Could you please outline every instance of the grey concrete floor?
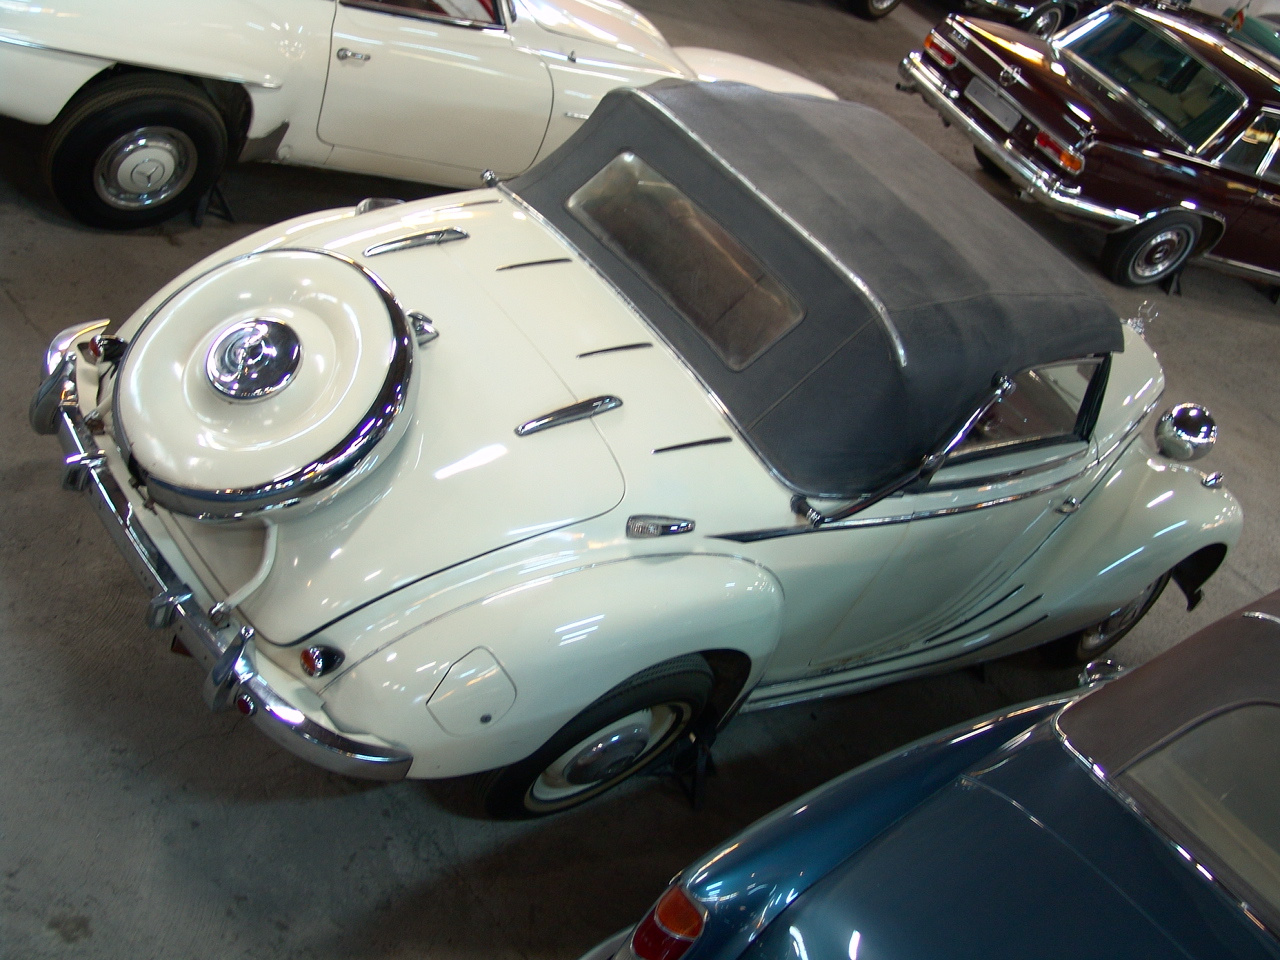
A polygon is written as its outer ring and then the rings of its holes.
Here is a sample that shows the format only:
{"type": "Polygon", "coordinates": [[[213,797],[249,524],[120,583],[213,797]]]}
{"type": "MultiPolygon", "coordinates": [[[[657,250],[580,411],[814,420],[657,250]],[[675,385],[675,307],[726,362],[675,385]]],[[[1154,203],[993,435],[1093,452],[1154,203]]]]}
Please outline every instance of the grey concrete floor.
{"type": "MultiPolygon", "coordinates": [[[[411,184],[257,165],[233,170],[225,183],[238,223],[211,220],[200,230],[183,221],[119,236],[75,226],[54,207],[33,171],[39,130],[0,122],[0,328],[11,344],[0,356],[0,494],[0,661],[4,673],[0,705],[0,957],[9,958],[570,958],[639,915],[671,875],[690,859],[783,801],[876,754],[959,720],[1073,683],[1070,672],[1046,672],[1029,657],[814,705],[740,717],[716,745],[720,771],[699,814],[668,779],[641,779],[581,810],[529,825],[481,822],[460,811],[457,785],[366,785],[295,762],[231,714],[210,715],[199,700],[197,671],[142,625],[143,595],[84,503],[58,491],[55,444],[27,431],[26,408],[44,346],[55,331],[84,317],[124,318],[168,277],[234,239],[282,217],[375,195],[413,196],[432,192],[411,184]]],[[[926,0],[910,0],[880,24],[857,21],[834,0],[640,0],[672,42],[725,48],[794,69],[893,115],[1008,204],[1082,265],[1125,314],[1149,300],[1158,314],[1148,333],[1168,372],[1167,400],[1202,400],[1218,414],[1222,439],[1208,466],[1224,471],[1246,511],[1245,536],[1190,616],[1172,591],[1116,651],[1121,660],[1138,662],[1280,583],[1279,510],[1274,492],[1280,436],[1280,313],[1256,287],[1200,269],[1187,270],[1182,297],[1117,289],[1096,273],[1097,237],[1014,201],[978,173],[966,142],[893,85],[896,63],[947,10],[926,0]]]]}

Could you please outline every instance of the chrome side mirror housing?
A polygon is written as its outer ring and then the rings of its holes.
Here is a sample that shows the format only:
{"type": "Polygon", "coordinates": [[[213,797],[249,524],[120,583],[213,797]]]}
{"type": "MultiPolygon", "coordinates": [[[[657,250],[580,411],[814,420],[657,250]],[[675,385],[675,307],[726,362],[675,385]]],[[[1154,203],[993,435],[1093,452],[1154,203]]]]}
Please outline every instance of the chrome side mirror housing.
{"type": "Polygon", "coordinates": [[[1192,461],[1200,459],[1209,453],[1215,443],[1217,435],[1216,422],[1207,408],[1195,403],[1184,403],[1175,406],[1159,418],[1155,428],[1156,445],[1161,454],[1171,459],[1182,461],[1192,461]]]}

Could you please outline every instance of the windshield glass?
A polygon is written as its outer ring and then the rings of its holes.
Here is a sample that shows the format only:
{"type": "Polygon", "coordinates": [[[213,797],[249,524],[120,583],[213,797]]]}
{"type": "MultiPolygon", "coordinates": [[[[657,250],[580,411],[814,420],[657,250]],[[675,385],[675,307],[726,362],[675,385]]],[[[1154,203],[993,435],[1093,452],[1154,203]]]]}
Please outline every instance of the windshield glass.
{"type": "Polygon", "coordinates": [[[1268,704],[1249,704],[1209,718],[1129,766],[1117,778],[1117,783],[1135,796],[1150,817],[1189,850],[1276,929],[1275,920],[1280,911],[1280,769],[1280,707],[1268,704]]]}
{"type": "Polygon", "coordinates": [[[1187,144],[1197,149],[1207,144],[1244,103],[1240,95],[1223,77],[1195,57],[1163,31],[1125,11],[1117,10],[1083,23],[1064,38],[1062,45],[1070,54],[1127,91],[1166,122],[1187,144]]]}

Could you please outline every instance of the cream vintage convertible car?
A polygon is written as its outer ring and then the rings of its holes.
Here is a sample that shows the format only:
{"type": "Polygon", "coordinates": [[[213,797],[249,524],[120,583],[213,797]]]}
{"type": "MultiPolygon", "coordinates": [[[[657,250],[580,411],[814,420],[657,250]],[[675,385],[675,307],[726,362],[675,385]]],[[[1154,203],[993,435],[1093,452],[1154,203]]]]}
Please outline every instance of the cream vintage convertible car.
{"type": "Polygon", "coordinates": [[[159,222],[192,205],[212,187],[228,158],[273,160],[464,187],[479,187],[483,170],[504,178],[519,173],[559,145],[590,114],[604,92],[621,85],[639,86],[666,77],[739,80],[775,90],[835,96],[824,87],[776,67],[725,52],[696,48],[672,49],[651,22],[619,0],[202,0],[198,7],[169,0],[8,0],[0,5],[0,114],[49,127],[41,165],[54,194],[76,218],[101,228],[126,228],[159,222]]]}
{"type": "Polygon", "coordinates": [[[1172,577],[1193,603],[1238,536],[1242,513],[1220,478],[1182,463],[1209,450],[1216,430],[1204,409],[1183,403],[1155,421],[1165,381],[1155,355],[1079,271],[1009,212],[892,121],[867,107],[723,83],[668,82],[611,92],[562,150],[509,184],[387,207],[372,203],[314,214],[253,234],[177,277],[110,334],[104,321],[70,328],[48,348],[47,378],[31,403],[32,426],[62,439],[65,486],[84,490],[152,594],[148,619],[201,661],[210,705],[234,705],[285,747],[329,769],[379,779],[475,774],[488,812],[526,817],[572,807],[617,783],[690,734],[706,745],[734,713],[846,693],[1047,643],[1064,659],[1092,659],[1138,620],[1172,577]]]}

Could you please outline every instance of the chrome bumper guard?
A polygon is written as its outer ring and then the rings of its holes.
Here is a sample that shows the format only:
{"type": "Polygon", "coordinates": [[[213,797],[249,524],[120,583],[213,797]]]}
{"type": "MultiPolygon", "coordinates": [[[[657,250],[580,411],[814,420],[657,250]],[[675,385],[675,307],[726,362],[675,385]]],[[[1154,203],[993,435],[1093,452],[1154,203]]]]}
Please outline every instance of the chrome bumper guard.
{"type": "Polygon", "coordinates": [[[924,52],[912,51],[900,63],[898,88],[904,92],[917,93],[942,116],[945,122],[956,125],[973,142],[974,146],[1006,172],[1026,198],[1032,199],[1059,213],[1115,227],[1125,227],[1137,224],[1143,216],[1129,211],[1107,207],[1089,202],[1026,156],[1012,140],[998,140],[981,127],[959,107],[960,91],[948,86],[941,77],[927,62],[924,52]]]}
{"type": "Polygon", "coordinates": [[[75,342],[105,325],[105,321],[88,327],[70,328],[52,342],[46,360],[47,377],[34,396],[29,411],[32,426],[38,433],[57,434],[64,452],[63,488],[89,493],[91,503],[131,568],[152,595],[145,622],[153,629],[173,629],[188,652],[208,671],[202,692],[211,710],[223,709],[235,697],[259,729],[285,749],[325,769],[353,777],[392,781],[405,778],[413,759],[406,751],[356,740],[337,733],[311,719],[268,684],[256,671],[247,647],[253,636],[252,627],[218,626],[211,621],[187,586],[134,517],[134,507],[106,466],[106,458],[85,421],[77,399],[75,342]]]}

